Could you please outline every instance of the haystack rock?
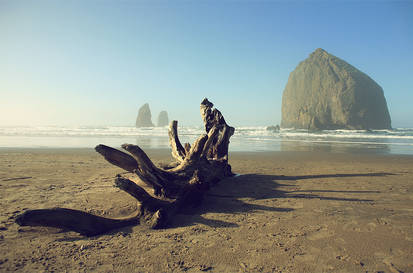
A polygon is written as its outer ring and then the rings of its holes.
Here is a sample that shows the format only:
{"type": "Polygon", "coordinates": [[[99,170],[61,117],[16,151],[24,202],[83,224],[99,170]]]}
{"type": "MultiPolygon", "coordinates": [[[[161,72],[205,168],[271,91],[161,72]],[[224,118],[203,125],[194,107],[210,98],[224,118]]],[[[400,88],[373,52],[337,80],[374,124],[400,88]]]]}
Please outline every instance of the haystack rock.
{"type": "Polygon", "coordinates": [[[169,120],[167,111],[162,111],[159,113],[157,126],[160,127],[167,126],[169,124],[169,120]]]}
{"type": "Polygon", "coordinates": [[[382,88],[370,77],[351,65],[321,49],[316,49],[307,59],[300,63],[290,75],[283,94],[282,103],[282,118],[281,127],[286,128],[309,129],[315,130],[330,129],[391,129],[391,120],[382,88]]]}
{"type": "Polygon", "coordinates": [[[136,126],[137,128],[142,127],[154,127],[154,125],[152,122],[151,117],[151,113],[148,102],[139,109],[138,115],[136,121],[136,126]]]}

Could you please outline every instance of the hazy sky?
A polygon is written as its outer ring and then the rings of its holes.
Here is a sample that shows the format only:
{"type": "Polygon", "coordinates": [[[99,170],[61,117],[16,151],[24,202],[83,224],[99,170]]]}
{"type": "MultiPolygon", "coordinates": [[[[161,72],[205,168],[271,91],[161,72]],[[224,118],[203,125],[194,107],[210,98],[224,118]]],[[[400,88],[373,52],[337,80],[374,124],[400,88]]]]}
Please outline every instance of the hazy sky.
{"type": "Polygon", "coordinates": [[[413,127],[413,2],[373,1],[215,1],[10,1],[0,0],[0,126],[9,125],[134,125],[139,106],[149,102],[154,122],[160,110],[167,110],[170,117],[185,125],[200,125],[199,104],[204,97],[208,97],[223,113],[230,125],[268,125],[280,123],[282,94],[290,72],[315,49],[320,47],[345,60],[367,74],[383,87],[392,119],[393,127],[413,127]]]}

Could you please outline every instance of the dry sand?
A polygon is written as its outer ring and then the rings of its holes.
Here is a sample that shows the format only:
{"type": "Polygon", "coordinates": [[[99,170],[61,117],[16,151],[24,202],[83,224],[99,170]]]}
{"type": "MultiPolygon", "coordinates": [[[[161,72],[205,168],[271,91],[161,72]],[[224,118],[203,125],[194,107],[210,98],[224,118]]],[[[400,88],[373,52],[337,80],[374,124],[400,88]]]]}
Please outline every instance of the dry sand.
{"type": "MultiPolygon", "coordinates": [[[[168,230],[149,230],[139,226],[128,227],[105,235],[87,238],[72,232],[63,232],[59,229],[36,227],[20,227],[14,223],[14,216],[29,208],[44,208],[57,206],[87,210],[100,215],[113,216],[128,215],[135,207],[135,201],[125,193],[111,186],[114,175],[122,170],[112,166],[91,149],[0,149],[0,271],[113,272],[325,272],[413,272],[413,156],[293,152],[231,153],[230,162],[235,172],[243,175],[225,180],[207,194],[202,207],[186,215],[179,215],[168,230]]],[[[155,162],[167,161],[171,158],[167,150],[152,150],[147,152],[155,162]]]]}

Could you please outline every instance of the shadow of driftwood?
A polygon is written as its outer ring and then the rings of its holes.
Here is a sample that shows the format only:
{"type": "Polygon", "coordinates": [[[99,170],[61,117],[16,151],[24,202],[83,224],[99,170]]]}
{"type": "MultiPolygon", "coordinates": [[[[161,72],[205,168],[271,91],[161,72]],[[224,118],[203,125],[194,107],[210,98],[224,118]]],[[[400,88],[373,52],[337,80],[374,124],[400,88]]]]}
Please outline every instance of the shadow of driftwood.
{"type": "MultiPolygon", "coordinates": [[[[321,189],[297,190],[297,185],[294,181],[306,179],[318,179],[356,177],[378,177],[396,175],[391,173],[351,173],[349,174],[323,174],[315,175],[285,176],[254,174],[248,174],[230,178],[221,181],[206,194],[202,203],[201,207],[193,208],[188,208],[184,212],[177,214],[171,224],[171,227],[176,227],[191,226],[197,224],[202,224],[213,227],[220,227],[231,228],[240,226],[236,223],[222,220],[227,218],[220,216],[220,219],[213,219],[205,218],[203,215],[207,213],[214,213],[231,215],[252,213],[258,211],[283,212],[290,212],[295,209],[256,204],[252,204],[257,200],[289,198],[329,200],[349,202],[349,201],[364,202],[370,202],[374,200],[344,197],[324,196],[329,193],[334,194],[339,193],[350,194],[371,194],[380,193],[380,191],[325,190],[321,189]],[[285,183],[281,183],[278,181],[289,181],[285,183]]],[[[121,232],[123,236],[128,236],[132,231],[131,227],[125,227],[120,229],[114,230],[108,234],[113,234],[121,232]]],[[[72,238],[58,239],[61,240],[79,240],[83,238],[76,236],[72,238]]]]}
{"type": "Polygon", "coordinates": [[[298,186],[294,184],[283,184],[276,181],[283,180],[291,180],[295,181],[305,179],[314,179],[356,177],[377,177],[395,175],[391,173],[352,173],[348,174],[326,174],[314,175],[292,176],[285,176],[254,174],[248,174],[226,179],[222,181],[208,192],[203,200],[202,207],[190,209],[186,211],[185,215],[178,216],[179,219],[172,224],[174,227],[191,225],[199,223],[214,227],[237,227],[238,225],[234,223],[217,220],[206,219],[201,215],[209,212],[233,214],[253,212],[261,210],[277,212],[288,212],[294,209],[268,206],[246,203],[250,201],[265,199],[294,198],[328,200],[354,202],[370,202],[374,200],[346,197],[321,196],[315,193],[324,193],[367,194],[381,193],[378,191],[355,191],[347,190],[343,191],[337,190],[296,190],[295,189],[288,190],[288,188],[298,186]],[[279,189],[282,185],[283,190],[279,189]],[[244,201],[240,199],[248,199],[244,201]]]}
{"type": "Polygon", "coordinates": [[[362,173],[342,174],[329,174],[313,175],[293,176],[282,176],[284,175],[278,176],[273,176],[278,180],[298,180],[307,179],[328,178],[334,178],[339,177],[343,178],[348,177],[374,177],[387,176],[394,175],[396,174],[383,172],[381,173],[362,173]]]}
{"type": "MultiPolygon", "coordinates": [[[[100,234],[95,236],[96,237],[111,235],[115,235],[125,237],[130,236],[133,232],[132,226],[127,226],[117,229],[115,229],[109,232],[104,234],[100,234]]],[[[62,238],[59,238],[54,241],[58,242],[73,242],[85,240],[85,236],[78,234],[69,234],[62,238]]],[[[71,230],[55,228],[59,231],[55,232],[58,233],[65,233],[70,231],[71,230]]],[[[55,229],[53,228],[49,227],[45,228],[49,230],[49,231],[55,229]]]]}

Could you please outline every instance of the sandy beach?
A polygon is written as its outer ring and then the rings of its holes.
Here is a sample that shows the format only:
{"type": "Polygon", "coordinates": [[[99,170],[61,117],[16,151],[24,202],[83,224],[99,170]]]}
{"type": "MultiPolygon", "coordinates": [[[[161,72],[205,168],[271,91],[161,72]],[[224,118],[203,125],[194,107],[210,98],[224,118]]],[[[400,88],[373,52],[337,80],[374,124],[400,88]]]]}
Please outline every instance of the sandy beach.
{"type": "MultiPolygon", "coordinates": [[[[136,207],[135,199],[113,186],[114,175],[124,171],[111,165],[91,149],[4,149],[0,150],[0,271],[38,272],[43,271],[52,272],[240,272],[413,272],[413,156],[336,153],[310,152],[232,152],[229,159],[234,172],[241,175],[222,181],[208,193],[201,207],[187,214],[178,215],[168,229],[150,230],[141,226],[131,226],[104,235],[87,238],[72,232],[63,232],[59,229],[38,227],[21,227],[14,223],[14,217],[26,209],[61,207],[85,210],[100,215],[115,217],[129,215],[136,207]]],[[[171,161],[170,150],[147,150],[152,160],[158,163],[171,161]]]]}

